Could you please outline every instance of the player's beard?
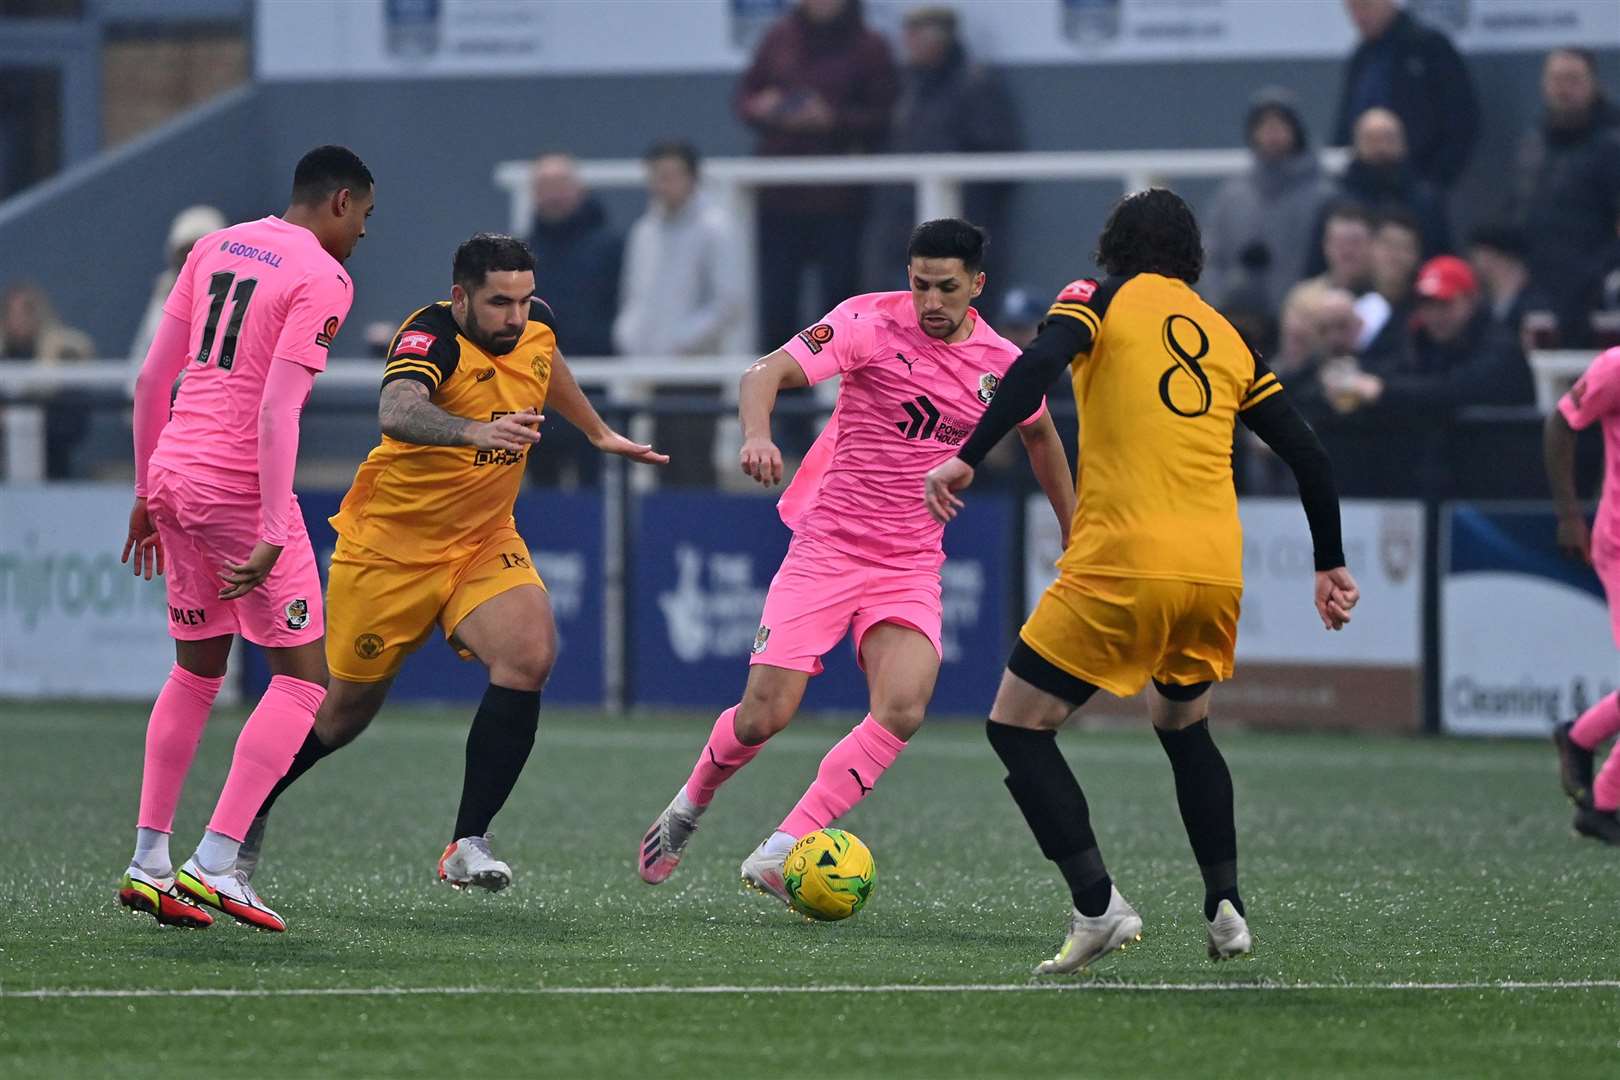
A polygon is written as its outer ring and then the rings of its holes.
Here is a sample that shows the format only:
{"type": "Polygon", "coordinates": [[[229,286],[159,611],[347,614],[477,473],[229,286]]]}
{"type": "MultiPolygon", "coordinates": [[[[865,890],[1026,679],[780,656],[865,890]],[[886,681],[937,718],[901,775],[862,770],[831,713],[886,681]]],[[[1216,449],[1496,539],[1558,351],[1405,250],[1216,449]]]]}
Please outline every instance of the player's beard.
{"type": "Polygon", "coordinates": [[[521,333],[498,336],[486,332],[479,324],[470,304],[466,314],[466,336],[487,353],[494,355],[503,355],[513,350],[521,337],[521,333]]]}
{"type": "Polygon", "coordinates": [[[925,320],[921,322],[922,328],[927,335],[938,340],[946,340],[956,333],[966,318],[966,313],[962,318],[945,324],[931,324],[925,320]]]}

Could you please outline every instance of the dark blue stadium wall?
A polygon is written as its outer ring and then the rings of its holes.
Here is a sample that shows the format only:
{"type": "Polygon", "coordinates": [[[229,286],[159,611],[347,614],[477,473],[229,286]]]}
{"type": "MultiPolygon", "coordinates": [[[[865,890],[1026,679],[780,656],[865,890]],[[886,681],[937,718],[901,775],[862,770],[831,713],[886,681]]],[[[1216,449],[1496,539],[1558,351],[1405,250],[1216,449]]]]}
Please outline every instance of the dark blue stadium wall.
{"type": "MultiPolygon", "coordinates": [[[[685,134],[711,155],[747,153],[751,140],[730,113],[731,75],[266,84],[178,132],[127,153],[80,185],[68,177],[16,214],[0,207],[0,282],[25,272],[41,279],[70,315],[115,354],[122,351],[138,323],[171,214],[194,201],[213,201],[237,219],[282,209],[291,163],[316,141],[349,142],[371,163],[380,183],[375,227],[352,263],[358,287],[353,322],[394,319],[447,288],[449,252],[470,231],[508,226],[507,197],[490,183],[493,162],[558,147],[589,157],[635,156],[654,138],[685,134]],[[87,265],[104,279],[84,301],[87,265]]],[[[1052,150],[1235,146],[1246,101],[1258,86],[1275,82],[1298,92],[1314,137],[1321,142],[1337,100],[1342,66],[1334,61],[1266,61],[1010,68],[1008,78],[1025,117],[1031,149],[1052,150]]],[[[1018,253],[1020,280],[1049,289],[1086,268],[1096,228],[1118,189],[1113,184],[1037,184],[1022,189],[1003,248],[1018,253]]],[[[1465,226],[1502,199],[1517,137],[1539,112],[1539,54],[1501,54],[1472,60],[1488,130],[1457,200],[1459,224],[1465,226]]],[[[625,192],[606,200],[619,226],[628,225],[641,200],[625,192]]],[[[1599,56],[1604,83],[1620,97],[1620,49],[1599,56]]],[[[1185,191],[1197,201],[1209,186],[1189,183],[1185,191]]],[[[346,335],[345,347],[358,351],[358,338],[346,335]]]]}

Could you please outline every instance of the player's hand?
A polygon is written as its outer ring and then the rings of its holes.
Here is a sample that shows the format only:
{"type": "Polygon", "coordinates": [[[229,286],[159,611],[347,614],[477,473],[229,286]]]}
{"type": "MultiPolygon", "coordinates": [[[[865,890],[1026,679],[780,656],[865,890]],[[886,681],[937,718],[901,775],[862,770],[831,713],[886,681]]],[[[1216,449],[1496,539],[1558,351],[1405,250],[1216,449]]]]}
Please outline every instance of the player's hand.
{"type": "Polygon", "coordinates": [[[781,108],[784,98],[782,91],[776,87],[768,87],[743,100],[742,110],[746,118],[753,120],[763,120],[781,108]]]}
{"type": "Polygon", "coordinates": [[[971,485],[975,473],[973,468],[960,458],[953,457],[931,470],[925,477],[925,502],[930,513],[938,522],[947,523],[953,519],[965,503],[955,493],[964,490],[971,485]]]}
{"type": "Polygon", "coordinates": [[[164,571],[164,556],[160,540],[147,512],[147,500],[143,497],[137,497],[130,515],[128,531],[121,558],[121,563],[130,563],[133,554],[132,570],[135,576],[151,580],[155,574],[161,576],[164,571]]]}
{"type": "Polygon", "coordinates": [[[1557,527],[1557,546],[1568,556],[1582,560],[1590,566],[1592,562],[1590,530],[1583,516],[1577,514],[1560,518],[1557,527]]]}
{"type": "Polygon", "coordinates": [[[620,434],[608,429],[604,434],[592,439],[593,447],[604,453],[615,454],[640,463],[660,465],[669,463],[668,455],[656,452],[650,444],[639,444],[620,434]]]}
{"type": "Polygon", "coordinates": [[[784,471],[782,456],[778,447],[767,437],[756,437],[746,439],[740,451],[740,467],[744,473],[768,488],[781,482],[784,471]]]}
{"type": "Polygon", "coordinates": [[[1325,629],[1338,631],[1351,620],[1351,611],[1359,601],[1359,589],[1353,577],[1346,567],[1342,566],[1329,571],[1318,571],[1315,576],[1315,605],[1325,629]]]}
{"type": "Polygon", "coordinates": [[[498,450],[521,451],[540,441],[539,425],[544,422],[545,417],[534,411],[527,410],[499,417],[489,422],[476,424],[467,429],[467,434],[472,446],[482,450],[498,450]]]}
{"type": "Polygon", "coordinates": [[[260,540],[246,561],[238,565],[228,565],[219,577],[228,584],[219,593],[219,598],[223,600],[238,598],[258,587],[270,574],[283,549],[260,540]]]}

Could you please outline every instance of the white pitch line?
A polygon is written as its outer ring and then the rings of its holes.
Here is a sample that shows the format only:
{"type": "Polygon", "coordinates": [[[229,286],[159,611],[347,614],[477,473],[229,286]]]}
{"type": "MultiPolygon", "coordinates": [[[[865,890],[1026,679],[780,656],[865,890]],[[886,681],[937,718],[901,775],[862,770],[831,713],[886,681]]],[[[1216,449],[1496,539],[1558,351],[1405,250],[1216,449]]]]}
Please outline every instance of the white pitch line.
{"type": "Polygon", "coordinates": [[[1620,980],[1514,981],[1489,981],[1358,983],[1303,982],[1299,983],[1134,983],[1090,981],[1007,984],[899,984],[877,985],[705,985],[487,987],[176,988],[129,989],[71,989],[0,990],[0,999],[60,1000],[69,999],[238,998],[472,996],[582,996],[753,995],[1082,992],[1217,993],[1369,992],[1384,991],[1429,992],[1554,990],[1620,990],[1620,980]]]}

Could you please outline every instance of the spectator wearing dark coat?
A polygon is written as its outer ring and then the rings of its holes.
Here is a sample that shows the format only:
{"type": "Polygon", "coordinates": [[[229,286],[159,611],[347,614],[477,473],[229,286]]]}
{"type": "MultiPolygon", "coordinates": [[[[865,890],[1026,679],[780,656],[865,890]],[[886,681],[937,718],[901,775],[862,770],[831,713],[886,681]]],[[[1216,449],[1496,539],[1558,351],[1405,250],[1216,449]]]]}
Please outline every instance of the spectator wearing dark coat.
{"type": "MultiPolygon", "coordinates": [[[[1335,201],[1361,204],[1376,220],[1396,212],[1408,214],[1418,223],[1423,258],[1452,252],[1452,238],[1442,194],[1433,184],[1419,176],[1411,165],[1403,126],[1398,116],[1388,108],[1376,107],[1365,112],[1355,122],[1351,158],[1343,175],[1337,180],[1335,201]]],[[[1319,273],[1325,267],[1318,247],[1306,271],[1311,274],[1319,273]]]]}
{"type": "Polygon", "coordinates": [[[1476,227],[1469,237],[1467,256],[1482,286],[1491,318],[1499,329],[1515,336],[1528,351],[1528,340],[1524,330],[1525,316],[1532,311],[1550,310],[1550,303],[1532,281],[1527,262],[1527,242],[1521,230],[1510,224],[1486,224],[1476,227]]]}
{"type": "Polygon", "coordinates": [[[1544,66],[1542,82],[1544,117],[1542,123],[1525,135],[1519,152],[1516,218],[1528,241],[1528,262],[1532,279],[1556,302],[1562,344],[1575,348],[1587,343],[1587,292],[1614,234],[1615,213],[1620,197],[1620,112],[1600,93],[1590,53],[1567,49],[1550,53],[1544,66]]]}
{"type": "Polygon", "coordinates": [[[1321,219],[1332,190],[1311,147],[1295,96],[1287,90],[1271,86],[1252,97],[1244,123],[1244,136],[1253,160],[1246,172],[1223,181],[1201,219],[1206,255],[1200,291],[1217,307],[1260,311],[1274,321],[1290,288],[1306,275],[1307,252],[1320,251],[1321,219]]]}
{"type": "Polygon", "coordinates": [[[537,291],[551,307],[566,332],[560,343],[569,356],[581,357],[613,355],[612,328],[618,309],[622,239],[609,225],[600,203],[584,189],[573,158],[563,154],[547,154],[536,160],[532,176],[534,219],[529,240],[536,262],[537,291]]]}
{"type": "MultiPolygon", "coordinates": [[[[908,10],[903,25],[900,93],[887,149],[900,154],[1013,152],[1023,147],[1022,125],[1015,105],[998,70],[971,59],[960,39],[957,13],[947,6],[930,6],[908,10]]],[[[903,269],[902,253],[918,217],[913,186],[877,188],[871,229],[867,238],[867,287],[876,290],[897,289],[903,269]]],[[[986,230],[994,242],[1000,236],[1013,186],[1010,182],[964,184],[963,216],[986,230]]],[[[998,294],[1007,277],[1009,252],[1005,244],[993,242],[986,250],[987,296],[998,294]]]]}
{"type": "Polygon", "coordinates": [[[1357,118],[1370,108],[1388,108],[1400,118],[1405,128],[1412,165],[1418,174],[1445,191],[1453,186],[1469,161],[1479,133],[1479,105],[1473,81],[1457,50],[1443,34],[1400,10],[1395,0],[1346,0],[1346,8],[1362,40],[1348,61],[1334,132],[1335,145],[1349,145],[1357,118]]]}
{"type": "MultiPolygon", "coordinates": [[[[884,38],[865,24],[860,0],[801,0],[766,32],[734,95],[737,113],[757,134],[756,153],[768,156],[828,155],[875,152],[885,147],[899,88],[894,61],[884,38]]],[[[867,197],[860,186],[764,188],[759,198],[759,236],[762,348],[775,349],[801,328],[801,276],[812,265],[818,271],[821,307],[827,308],[860,291],[860,256],[867,197]]]]}

